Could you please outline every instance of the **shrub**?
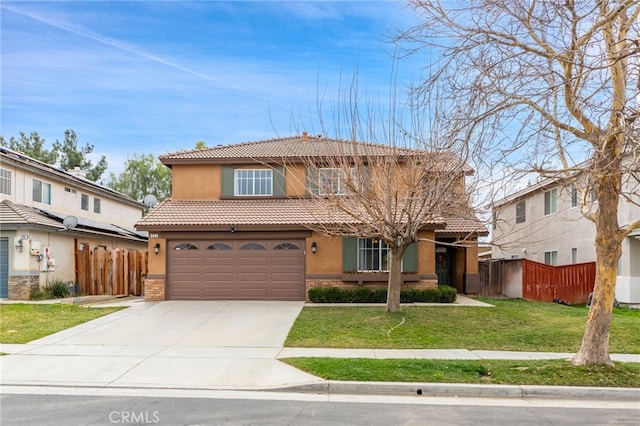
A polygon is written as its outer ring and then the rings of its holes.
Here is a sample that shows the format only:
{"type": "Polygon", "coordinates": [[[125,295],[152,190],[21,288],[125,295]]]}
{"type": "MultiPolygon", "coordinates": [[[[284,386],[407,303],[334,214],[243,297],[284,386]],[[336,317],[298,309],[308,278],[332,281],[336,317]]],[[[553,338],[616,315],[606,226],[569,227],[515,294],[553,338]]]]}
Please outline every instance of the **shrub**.
{"type": "Polygon", "coordinates": [[[440,302],[445,303],[451,303],[455,302],[457,296],[457,292],[456,288],[446,285],[442,285],[444,286],[439,286],[440,294],[440,302]]]}
{"type": "MultiPolygon", "coordinates": [[[[371,289],[364,287],[346,289],[335,287],[328,288],[314,288],[310,289],[308,294],[311,302],[318,303],[386,303],[387,289],[371,289]]],[[[421,290],[415,289],[401,291],[400,299],[401,303],[413,303],[417,302],[430,303],[453,303],[456,299],[456,289],[448,286],[441,286],[437,288],[421,290]]]]}
{"type": "Polygon", "coordinates": [[[29,297],[30,300],[42,300],[60,298],[64,298],[69,297],[70,293],[69,287],[69,283],[60,280],[56,280],[46,285],[43,290],[37,289],[39,290],[32,291],[29,297]]]}
{"type": "Polygon", "coordinates": [[[69,287],[69,283],[60,280],[56,280],[49,284],[45,287],[50,290],[52,298],[64,298],[70,295],[69,287]]]}
{"type": "Polygon", "coordinates": [[[50,293],[48,293],[45,289],[41,290],[40,289],[36,290],[32,290],[29,296],[29,300],[43,300],[52,298],[50,293]]]}

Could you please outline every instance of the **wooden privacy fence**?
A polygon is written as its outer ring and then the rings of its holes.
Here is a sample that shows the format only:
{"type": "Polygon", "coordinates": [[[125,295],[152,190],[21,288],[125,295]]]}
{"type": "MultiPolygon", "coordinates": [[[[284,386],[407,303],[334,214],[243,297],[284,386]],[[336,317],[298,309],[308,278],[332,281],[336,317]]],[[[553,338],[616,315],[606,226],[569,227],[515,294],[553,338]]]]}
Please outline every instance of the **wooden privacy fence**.
{"type": "Polygon", "coordinates": [[[503,296],[549,302],[555,299],[560,299],[569,304],[578,304],[587,302],[588,294],[593,291],[595,279],[595,262],[558,266],[552,266],[525,259],[514,259],[512,260],[499,260],[480,263],[481,296],[503,296]]]}
{"type": "Polygon", "coordinates": [[[104,248],[96,248],[92,250],[87,247],[76,249],[76,273],[77,293],[88,295],[134,295],[138,296],[143,294],[143,281],[147,274],[148,259],[147,252],[142,252],[135,250],[120,249],[108,250],[104,248]]]}

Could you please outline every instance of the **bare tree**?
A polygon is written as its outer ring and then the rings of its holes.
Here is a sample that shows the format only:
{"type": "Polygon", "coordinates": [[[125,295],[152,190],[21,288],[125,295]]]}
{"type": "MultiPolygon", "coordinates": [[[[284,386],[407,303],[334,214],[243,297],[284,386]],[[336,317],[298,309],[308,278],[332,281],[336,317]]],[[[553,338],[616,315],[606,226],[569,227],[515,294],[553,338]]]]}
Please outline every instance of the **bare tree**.
{"type": "Polygon", "coordinates": [[[410,0],[410,4],[421,23],[400,34],[409,54],[427,52],[432,58],[426,77],[415,90],[417,94],[425,94],[436,89],[447,96],[447,108],[440,110],[439,122],[447,123],[453,137],[468,141],[487,169],[492,170],[499,165],[526,173],[535,172],[545,177],[564,179],[579,186],[584,197],[593,190],[599,202],[594,210],[586,208],[583,213],[596,227],[595,242],[597,269],[594,295],[581,348],[571,361],[579,365],[597,364],[613,365],[609,355],[609,335],[618,263],[623,239],[640,224],[640,220],[621,226],[618,222],[618,204],[621,197],[637,203],[637,193],[624,194],[623,178],[627,180],[626,188],[638,188],[638,140],[637,135],[640,94],[640,5],[637,0],[549,1],[522,0],[504,1],[483,0],[456,2],[410,0]]]}
{"type": "MultiPolygon", "coordinates": [[[[380,269],[389,270],[386,311],[391,312],[399,311],[402,279],[402,259],[407,248],[424,237],[421,230],[443,228],[448,220],[455,219],[463,222],[467,229],[473,229],[456,243],[463,245],[469,240],[476,241],[478,235],[487,232],[470,206],[470,187],[465,180],[474,172],[465,162],[466,152],[459,143],[439,133],[437,122],[429,122],[429,110],[437,104],[420,105],[412,99],[400,100],[392,78],[389,99],[373,101],[358,92],[357,74],[337,96],[343,101],[331,109],[331,126],[341,139],[331,139],[303,134],[303,145],[301,158],[308,173],[306,185],[317,186],[308,194],[313,200],[313,210],[309,212],[315,219],[316,224],[308,227],[319,233],[331,236],[351,236],[369,239],[388,248],[389,257],[380,269]]],[[[327,133],[320,103],[318,109],[321,129],[327,133]]]]}

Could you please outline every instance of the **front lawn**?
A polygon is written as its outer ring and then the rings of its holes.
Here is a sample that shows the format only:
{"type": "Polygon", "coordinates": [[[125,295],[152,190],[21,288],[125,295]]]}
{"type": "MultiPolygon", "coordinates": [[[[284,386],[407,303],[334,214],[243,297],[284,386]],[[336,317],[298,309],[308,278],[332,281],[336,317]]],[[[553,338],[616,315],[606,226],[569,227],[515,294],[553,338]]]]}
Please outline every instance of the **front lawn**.
{"type": "MultiPolygon", "coordinates": [[[[453,306],[421,307],[403,307],[401,312],[391,314],[385,312],[383,307],[306,307],[300,314],[290,332],[285,344],[289,347],[372,348],[406,348],[561,352],[574,353],[580,348],[589,308],[520,300],[498,299],[481,299],[494,305],[494,308],[453,306]]],[[[610,338],[610,353],[640,353],[640,312],[627,309],[614,309],[610,338]]]]}
{"type": "Polygon", "coordinates": [[[57,332],[123,309],[122,307],[93,308],[74,305],[57,304],[0,304],[0,343],[13,344],[25,343],[57,332]]]}
{"type": "Polygon", "coordinates": [[[425,383],[452,383],[520,385],[566,386],[629,387],[640,388],[640,363],[616,363],[614,367],[575,367],[565,360],[537,360],[533,361],[505,360],[486,360],[460,361],[409,359],[347,359],[325,358],[292,358],[281,360],[295,367],[328,380],[355,381],[420,382],[425,383]]]}

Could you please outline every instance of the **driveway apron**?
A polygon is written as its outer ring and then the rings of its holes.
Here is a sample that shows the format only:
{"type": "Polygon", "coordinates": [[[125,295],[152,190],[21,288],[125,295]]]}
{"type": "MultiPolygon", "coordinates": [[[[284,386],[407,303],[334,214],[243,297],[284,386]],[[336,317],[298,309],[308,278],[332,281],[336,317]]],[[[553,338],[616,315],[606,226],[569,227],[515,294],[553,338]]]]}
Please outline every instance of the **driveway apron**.
{"type": "Polygon", "coordinates": [[[156,387],[212,389],[269,389],[293,385],[321,382],[318,378],[293,368],[274,359],[282,349],[287,334],[305,302],[255,301],[181,301],[147,302],[137,299],[129,308],[23,345],[11,355],[0,357],[1,384],[6,385],[53,385],[123,387],[156,387]]]}

